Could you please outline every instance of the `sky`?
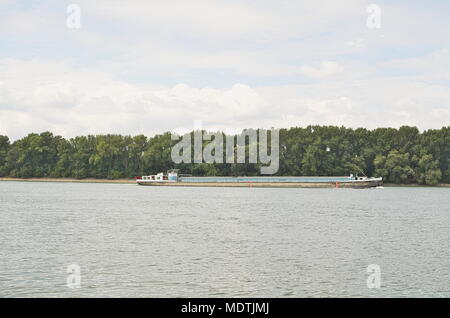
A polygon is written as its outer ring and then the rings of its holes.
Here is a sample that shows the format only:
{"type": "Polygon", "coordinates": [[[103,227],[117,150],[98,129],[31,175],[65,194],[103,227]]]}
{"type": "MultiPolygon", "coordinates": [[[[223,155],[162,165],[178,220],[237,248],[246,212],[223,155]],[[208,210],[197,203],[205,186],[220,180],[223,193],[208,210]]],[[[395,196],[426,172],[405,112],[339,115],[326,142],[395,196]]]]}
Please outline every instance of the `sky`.
{"type": "Polygon", "coordinates": [[[148,136],[178,129],[192,130],[195,121],[201,121],[204,129],[238,130],[244,128],[282,128],[312,125],[333,125],[364,128],[415,126],[422,130],[450,126],[450,1],[385,1],[343,0],[339,1],[197,0],[183,1],[47,0],[0,0],[0,134],[9,136],[13,140],[34,132],[50,131],[68,138],[79,135],[117,133],[127,135],[144,134],[148,136]]]}

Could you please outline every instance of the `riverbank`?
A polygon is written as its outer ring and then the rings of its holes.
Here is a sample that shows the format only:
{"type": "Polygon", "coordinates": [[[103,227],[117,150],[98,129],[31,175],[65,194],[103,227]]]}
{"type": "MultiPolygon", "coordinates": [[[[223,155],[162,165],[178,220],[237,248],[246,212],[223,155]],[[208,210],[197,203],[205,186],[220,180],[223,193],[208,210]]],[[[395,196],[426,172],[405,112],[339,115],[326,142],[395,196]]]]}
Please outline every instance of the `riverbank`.
{"type": "MultiPolygon", "coordinates": [[[[66,178],[19,178],[1,177],[0,181],[4,181],[37,182],[54,182],[77,183],[104,183],[127,184],[134,184],[137,182],[133,179],[116,179],[112,180],[108,179],[100,179],[88,178],[84,179],[66,178]]],[[[450,184],[445,184],[443,183],[431,186],[430,185],[412,184],[402,184],[384,183],[383,186],[386,187],[450,187],[450,184]]],[[[246,183],[245,186],[249,186],[246,183]]],[[[261,186],[267,186],[266,184],[261,186]]]]}
{"type": "Polygon", "coordinates": [[[134,184],[136,183],[134,179],[117,179],[113,180],[105,179],[99,179],[89,178],[85,179],[65,178],[0,178],[0,181],[7,181],[34,182],[55,182],[78,183],[109,183],[130,184],[134,184]]]}
{"type": "Polygon", "coordinates": [[[450,187],[450,184],[442,183],[440,183],[435,185],[431,185],[415,184],[417,183],[411,184],[401,184],[387,183],[383,183],[383,186],[386,187],[450,187]]]}

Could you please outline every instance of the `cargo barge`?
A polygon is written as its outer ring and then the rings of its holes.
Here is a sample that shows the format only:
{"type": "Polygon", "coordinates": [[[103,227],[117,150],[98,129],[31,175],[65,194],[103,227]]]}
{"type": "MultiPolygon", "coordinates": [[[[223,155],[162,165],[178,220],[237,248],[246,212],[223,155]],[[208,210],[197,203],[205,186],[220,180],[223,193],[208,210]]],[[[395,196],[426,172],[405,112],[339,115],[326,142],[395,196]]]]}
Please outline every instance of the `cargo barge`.
{"type": "Polygon", "coordinates": [[[201,187],[282,187],[305,188],[366,188],[382,186],[382,178],[361,177],[356,175],[344,176],[325,176],[327,177],[311,176],[300,177],[292,176],[252,176],[230,177],[224,176],[202,177],[179,175],[177,169],[172,169],[167,172],[167,174],[161,173],[154,175],[136,177],[136,182],[138,185],[151,186],[170,186],[201,187]]]}

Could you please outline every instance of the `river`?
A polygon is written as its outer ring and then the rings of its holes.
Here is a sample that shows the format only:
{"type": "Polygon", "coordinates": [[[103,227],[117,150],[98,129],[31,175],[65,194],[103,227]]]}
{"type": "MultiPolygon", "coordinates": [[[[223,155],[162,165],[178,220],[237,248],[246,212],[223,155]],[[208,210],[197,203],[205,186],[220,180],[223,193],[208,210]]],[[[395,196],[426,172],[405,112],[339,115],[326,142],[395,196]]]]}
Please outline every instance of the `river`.
{"type": "Polygon", "coordinates": [[[143,187],[130,184],[98,184],[31,182],[0,182],[0,297],[450,297],[450,188],[394,187],[378,189],[213,188],[143,187]],[[380,288],[368,288],[368,266],[379,268],[380,288]]]}

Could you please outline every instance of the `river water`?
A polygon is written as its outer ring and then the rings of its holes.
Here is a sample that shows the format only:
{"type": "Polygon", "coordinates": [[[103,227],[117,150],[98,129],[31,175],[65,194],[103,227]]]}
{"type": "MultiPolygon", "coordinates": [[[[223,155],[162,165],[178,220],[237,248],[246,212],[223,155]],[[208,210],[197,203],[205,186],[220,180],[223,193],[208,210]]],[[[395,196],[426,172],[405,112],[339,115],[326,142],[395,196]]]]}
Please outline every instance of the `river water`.
{"type": "Polygon", "coordinates": [[[318,189],[218,188],[145,187],[128,184],[104,184],[0,182],[0,297],[388,297],[450,297],[450,188],[318,189]],[[380,277],[380,288],[368,288],[367,278],[370,284],[380,277]],[[367,273],[369,265],[381,271],[367,273]],[[81,272],[67,272],[79,268],[81,272]]]}

